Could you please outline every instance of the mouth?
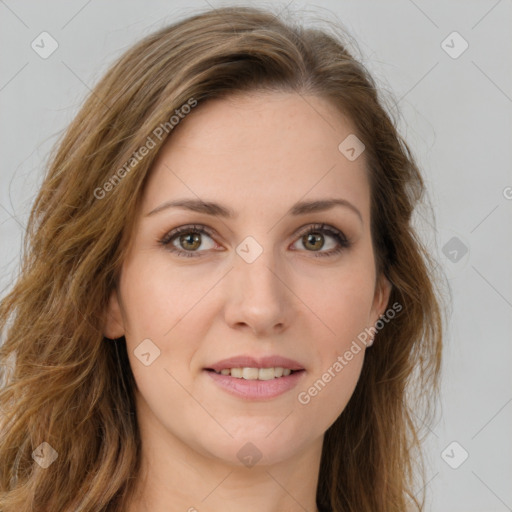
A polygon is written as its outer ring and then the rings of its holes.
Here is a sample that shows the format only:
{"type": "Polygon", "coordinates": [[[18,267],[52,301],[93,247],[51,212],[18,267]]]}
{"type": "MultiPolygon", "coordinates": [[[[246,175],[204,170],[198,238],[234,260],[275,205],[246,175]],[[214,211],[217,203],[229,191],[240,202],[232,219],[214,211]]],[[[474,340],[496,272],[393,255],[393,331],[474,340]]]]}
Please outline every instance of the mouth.
{"type": "Polygon", "coordinates": [[[217,387],[231,395],[246,400],[269,400],[284,394],[293,389],[303,377],[306,372],[305,368],[298,362],[288,358],[275,355],[261,358],[257,358],[250,356],[239,356],[222,360],[203,369],[217,387]]]}
{"type": "Polygon", "coordinates": [[[216,370],[212,368],[206,368],[206,371],[213,372],[218,375],[229,376],[233,378],[254,381],[254,380],[265,381],[287,377],[296,373],[304,372],[304,369],[297,370],[293,370],[289,368],[277,367],[263,367],[259,368],[255,367],[234,367],[232,368],[224,368],[220,370],[216,370]]]}

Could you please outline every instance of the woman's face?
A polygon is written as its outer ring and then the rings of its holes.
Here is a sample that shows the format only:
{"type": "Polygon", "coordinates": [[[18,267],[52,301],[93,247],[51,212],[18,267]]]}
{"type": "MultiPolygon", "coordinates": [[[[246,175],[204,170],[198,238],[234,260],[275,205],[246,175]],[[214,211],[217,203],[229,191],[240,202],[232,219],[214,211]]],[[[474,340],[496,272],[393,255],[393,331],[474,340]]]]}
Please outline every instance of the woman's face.
{"type": "Polygon", "coordinates": [[[365,347],[356,337],[376,322],[386,307],[391,287],[385,279],[377,279],[370,229],[370,194],[364,152],[354,160],[349,141],[338,147],[354,130],[351,123],[321,98],[284,93],[249,93],[200,105],[178,126],[159,154],[145,187],[138,218],[121,272],[118,291],[112,295],[105,333],[110,339],[124,335],[135,380],[138,420],[147,436],[161,435],[197,453],[239,465],[252,458],[262,465],[282,461],[321,443],[325,431],[343,411],[356,385],[364,359],[365,347]],[[328,209],[316,202],[340,200],[328,209]]]}

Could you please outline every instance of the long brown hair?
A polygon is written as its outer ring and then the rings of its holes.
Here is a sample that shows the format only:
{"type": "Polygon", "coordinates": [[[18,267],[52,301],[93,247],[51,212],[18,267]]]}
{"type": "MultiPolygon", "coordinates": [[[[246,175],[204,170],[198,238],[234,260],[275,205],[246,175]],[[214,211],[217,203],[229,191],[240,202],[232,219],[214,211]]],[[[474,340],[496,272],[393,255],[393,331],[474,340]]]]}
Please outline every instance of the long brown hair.
{"type": "Polygon", "coordinates": [[[56,511],[121,511],[129,498],[130,483],[139,475],[140,443],[133,398],[134,382],[123,339],[106,343],[102,329],[110,293],[114,289],[144,185],[159,148],[172,133],[171,116],[184,105],[220,97],[251,90],[284,90],[323,97],[352,120],[364,145],[371,190],[371,226],[378,270],[393,284],[389,304],[399,303],[404,309],[376,335],[375,345],[368,351],[355,392],[345,410],[325,434],[317,494],[318,509],[336,512],[390,512],[422,507],[422,499],[415,495],[416,462],[420,460],[420,430],[410,403],[415,396],[427,404],[421,414],[429,413],[437,391],[442,341],[442,312],[431,259],[412,227],[411,215],[425,193],[421,175],[408,147],[385,108],[370,73],[347,50],[342,40],[327,32],[282,21],[262,9],[230,7],[201,13],[153,33],[125,53],[100,81],[68,129],[55,152],[29,218],[19,277],[0,304],[2,383],[0,391],[0,508],[1,512],[56,511]],[[36,463],[32,452],[45,441],[58,453],[57,461],[45,469],[36,463]],[[152,133],[153,146],[144,158],[133,160],[152,133]]]}

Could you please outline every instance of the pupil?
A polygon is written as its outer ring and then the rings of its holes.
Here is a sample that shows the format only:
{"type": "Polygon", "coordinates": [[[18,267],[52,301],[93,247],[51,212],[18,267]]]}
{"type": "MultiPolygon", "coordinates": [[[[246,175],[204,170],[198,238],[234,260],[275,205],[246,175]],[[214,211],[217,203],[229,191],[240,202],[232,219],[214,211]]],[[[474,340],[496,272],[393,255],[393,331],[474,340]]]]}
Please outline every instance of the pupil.
{"type": "Polygon", "coordinates": [[[322,242],[319,247],[316,247],[316,249],[318,249],[322,248],[323,244],[322,240],[321,239],[321,235],[313,233],[311,233],[307,235],[306,244],[312,243],[310,244],[314,245],[315,242],[322,242]]]}
{"type": "Polygon", "coordinates": [[[194,234],[189,234],[182,236],[182,242],[185,246],[188,244],[194,245],[195,241],[197,245],[194,247],[187,247],[189,248],[196,249],[200,244],[200,235],[196,233],[194,234]]]}

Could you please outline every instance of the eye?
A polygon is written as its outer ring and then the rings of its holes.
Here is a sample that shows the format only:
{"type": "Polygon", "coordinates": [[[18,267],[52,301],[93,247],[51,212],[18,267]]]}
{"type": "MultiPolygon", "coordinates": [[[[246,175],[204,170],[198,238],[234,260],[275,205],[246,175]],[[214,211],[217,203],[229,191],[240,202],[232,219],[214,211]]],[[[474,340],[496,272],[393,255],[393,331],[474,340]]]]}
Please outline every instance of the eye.
{"type": "MultiPolygon", "coordinates": [[[[198,250],[203,244],[203,237],[206,236],[213,242],[211,236],[212,234],[205,226],[191,225],[181,226],[168,233],[158,242],[174,253],[180,256],[191,257],[196,257],[200,255],[198,250]]],[[[215,247],[215,243],[211,243],[202,249],[211,249],[215,247]]]]}
{"type": "Polygon", "coordinates": [[[309,227],[306,231],[301,233],[298,242],[302,243],[308,250],[307,252],[315,252],[314,257],[324,257],[333,256],[340,253],[342,250],[350,247],[351,243],[343,233],[337,229],[323,224],[316,224],[309,227]],[[326,251],[319,251],[324,248],[326,237],[335,240],[329,244],[332,247],[326,251]]]}
{"type": "MultiPolygon", "coordinates": [[[[204,250],[215,249],[216,245],[213,239],[213,232],[205,226],[199,225],[185,225],[172,230],[158,241],[162,245],[168,250],[180,256],[191,257],[199,257],[204,250]],[[204,237],[208,238],[211,241],[204,246],[204,237]]],[[[300,234],[300,238],[295,243],[301,242],[308,252],[313,252],[315,257],[324,257],[333,256],[339,253],[344,249],[350,247],[351,243],[342,232],[333,227],[322,224],[316,224],[308,227],[308,229],[300,234]],[[331,243],[326,244],[332,246],[329,250],[320,251],[325,247],[325,237],[332,239],[331,243]]]]}

